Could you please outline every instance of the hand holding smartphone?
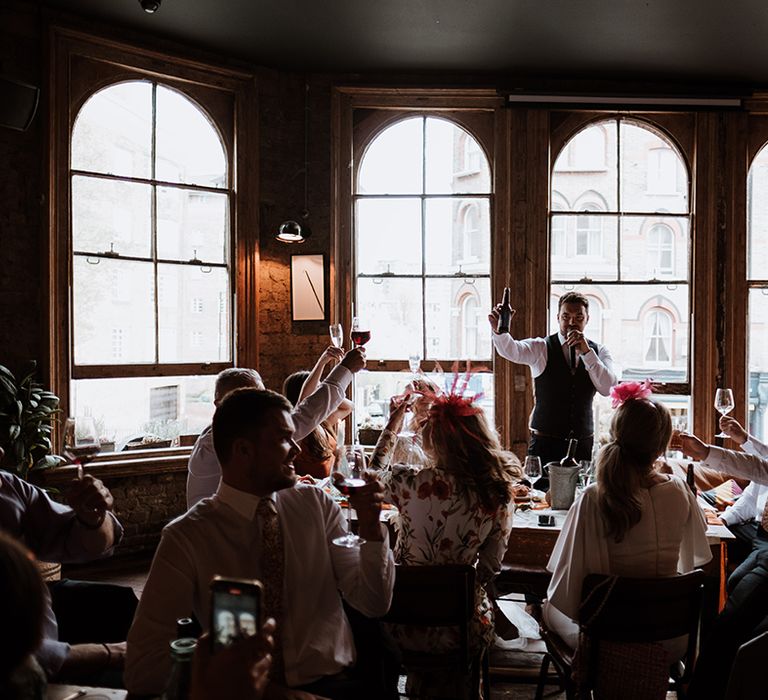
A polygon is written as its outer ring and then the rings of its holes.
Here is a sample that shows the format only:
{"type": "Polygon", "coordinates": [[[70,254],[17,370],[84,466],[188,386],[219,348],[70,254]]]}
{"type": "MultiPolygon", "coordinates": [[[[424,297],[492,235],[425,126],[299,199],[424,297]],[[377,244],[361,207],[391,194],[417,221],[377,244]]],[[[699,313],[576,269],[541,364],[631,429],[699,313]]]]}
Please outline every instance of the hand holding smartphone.
{"type": "Polygon", "coordinates": [[[211,596],[211,611],[210,636],[213,653],[242,638],[256,635],[262,624],[261,613],[261,604],[264,586],[256,579],[231,579],[215,576],[210,584],[211,596]]]}

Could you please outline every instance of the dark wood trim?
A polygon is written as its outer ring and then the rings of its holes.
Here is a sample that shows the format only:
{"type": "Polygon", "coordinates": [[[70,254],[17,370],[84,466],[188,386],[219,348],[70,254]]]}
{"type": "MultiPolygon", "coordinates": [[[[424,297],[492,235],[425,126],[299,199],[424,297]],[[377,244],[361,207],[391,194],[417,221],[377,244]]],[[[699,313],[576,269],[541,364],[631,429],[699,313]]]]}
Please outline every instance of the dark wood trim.
{"type": "Polygon", "coordinates": [[[216,374],[222,370],[232,366],[231,362],[223,363],[189,363],[167,364],[103,365],[73,366],[71,370],[71,379],[149,377],[195,375],[207,375],[216,374]]]}
{"type": "MultiPolygon", "coordinates": [[[[100,479],[122,477],[134,477],[167,473],[183,472],[187,470],[188,454],[174,454],[166,455],[163,450],[147,450],[138,455],[128,458],[92,463],[88,467],[86,472],[100,479]]],[[[60,487],[68,485],[76,475],[76,467],[69,465],[44,471],[37,482],[46,487],[60,487]]]]}

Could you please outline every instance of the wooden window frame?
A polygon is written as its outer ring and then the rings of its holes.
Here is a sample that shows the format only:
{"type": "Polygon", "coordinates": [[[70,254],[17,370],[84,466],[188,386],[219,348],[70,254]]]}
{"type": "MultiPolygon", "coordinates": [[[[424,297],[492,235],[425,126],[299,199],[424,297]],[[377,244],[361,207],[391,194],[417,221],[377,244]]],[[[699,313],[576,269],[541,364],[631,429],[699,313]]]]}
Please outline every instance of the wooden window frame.
{"type": "MultiPolygon", "coordinates": [[[[216,65],[105,37],[96,37],[68,27],[52,26],[49,33],[49,84],[47,185],[49,194],[47,216],[48,246],[45,260],[49,287],[46,313],[48,321],[48,370],[52,389],[60,397],[62,413],[66,415],[70,405],[70,380],[83,378],[118,376],[123,377],[213,374],[233,364],[258,366],[258,274],[259,260],[258,229],[258,164],[252,156],[258,149],[255,79],[251,73],[222,65],[216,65]],[[202,106],[219,131],[228,161],[231,195],[231,272],[233,357],[231,362],[218,363],[208,362],[121,366],[118,372],[111,365],[73,368],[71,291],[72,269],[70,165],[70,140],[73,121],[80,108],[93,93],[113,83],[133,79],[152,80],[176,89],[202,106]]],[[[119,453],[114,460],[125,462],[125,455],[119,453]]],[[[142,454],[135,454],[128,461],[142,458],[142,454]]]]}

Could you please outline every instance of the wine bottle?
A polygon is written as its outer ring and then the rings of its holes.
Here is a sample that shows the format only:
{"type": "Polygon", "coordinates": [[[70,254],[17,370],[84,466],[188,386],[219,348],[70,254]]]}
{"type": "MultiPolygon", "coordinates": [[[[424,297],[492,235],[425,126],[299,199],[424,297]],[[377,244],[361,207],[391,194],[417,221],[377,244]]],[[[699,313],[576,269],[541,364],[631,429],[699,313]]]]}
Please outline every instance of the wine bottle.
{"type": "Polygon", "coordinates": [[[512,309],[510,303],[510,287],[505,287],[504,289],[500,312],[500,313],[497,325],[497,333],[510,333],[510,326],[512,315],[512,309]]]}
{"type": "Polygon", "coordinates": [[[564,458],[560,460],[560,466],[573,467],[579,467],[579,464],[575,457],[578,441],[578,440],[574,438],[570,438],[569,441],[567,454],[564,458]]]}
{"type": "Polygon", "coordinates": [[[686,474],[686,482],[689,488],[694,495],[698,493],[695,484],[694,467],[693,463],[689,463],[687,467],[686,474]]]}

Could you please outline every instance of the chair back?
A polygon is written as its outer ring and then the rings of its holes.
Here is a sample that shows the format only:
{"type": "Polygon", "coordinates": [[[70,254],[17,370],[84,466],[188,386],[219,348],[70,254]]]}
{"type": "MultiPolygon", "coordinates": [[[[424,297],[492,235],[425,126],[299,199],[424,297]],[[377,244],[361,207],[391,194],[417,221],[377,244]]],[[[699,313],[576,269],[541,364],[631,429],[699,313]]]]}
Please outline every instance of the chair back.
{"type": "Polygon", "coordinates": [[[467,656],[469,647],[469,625],[474,613],[475,568],[470,565],[439,565],[421,566],[397,565],[391,608],[382,620],[396,624],[435,627],[457,626],[460,632],[460,648],[463,656],[467,656]]]}
{"type": "Polygon", "coordinates": [[[704,581],[704,572],[698,569],[683,575],[664,578],[631,578],[591,574],[585,578],[582,590],[582,602],[579,613],[579,623],[582,631],[593,638],[624,642],[659,642],[689,634],[689,650],[695,647],[704,581]]]}

